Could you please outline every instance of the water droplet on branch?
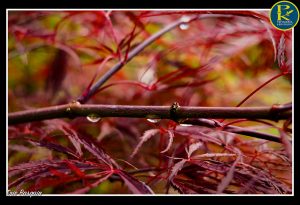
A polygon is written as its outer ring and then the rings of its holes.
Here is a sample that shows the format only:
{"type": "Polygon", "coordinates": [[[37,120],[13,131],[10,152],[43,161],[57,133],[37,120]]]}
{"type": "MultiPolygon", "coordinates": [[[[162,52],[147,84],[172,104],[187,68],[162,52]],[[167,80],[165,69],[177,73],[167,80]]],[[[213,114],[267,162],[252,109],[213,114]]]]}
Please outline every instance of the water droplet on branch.
{"type": "Polygon", "coordinates": [[[190,27],[189,26],[187,23],[183,23],[179,25],[179,28],[182,30],[186,30],[190,27]]]}
{"type": "Polygon", "coordinates": [[[101,120],[101,119],[98,114],[90,114],[87,116],[87,120],[90,122],[96,123],[97,122],[101,120]]]}
{"type": "Polygon", "coordinates": [[[162,119],[155,118],[157,119],[149,118],[146,120],[152,123],[157,123],[162,119]]]}
{"type": "Polygon", "coordinates": [[[192,19],[188,16],[182,16],[181,19],[182,22],[179,26],[180,29],[183,30],[187,30],[189,27],[188,22],[192,19]]]}

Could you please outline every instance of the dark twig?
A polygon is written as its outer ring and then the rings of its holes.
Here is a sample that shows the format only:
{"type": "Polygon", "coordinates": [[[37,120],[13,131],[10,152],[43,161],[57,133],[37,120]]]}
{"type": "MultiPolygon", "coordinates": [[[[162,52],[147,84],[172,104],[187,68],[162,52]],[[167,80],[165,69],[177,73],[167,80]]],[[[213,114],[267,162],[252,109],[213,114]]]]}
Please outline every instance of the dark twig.
{"type": "MultiPolygon", "coordinates": [[[[171,106],[146,106],[124,105],[84,105],[77,103],[71,103],[69,104],[61,105],[30,110],[16,112],[8,114],[8,124],[10,125],[35,121],[59,118],[71,118],[87,116],[91,114],[95,114],[100,117],[121,117],[144,118],[153,118],[170,119],[175,116],[171,116],[171,106]]],[[[176,119],[197,118],[210,118],[221,119],[219,118],[234,119],[246,118],[251,119],[270,119],[272,120],[287,119],[292,115],[292,110],[288,110],[283,112],[274,112],[274,106],[268,107],[203,107],[181,106],[176,110],[176,119]]]]}
{"type": "Polygon", "coordinates": [[[249,129],[241,127],[229,125],[223,127],[223,124],[213,120],[205,119],[189,119],[184,121],[181,123],[195,125],[213,128],[223,128],[220,130],[224,131],[239,134],[253,137],[266,140],[275,142],[282,143],[280,137],[277,137],[273,135],[256,131],[249,129]]]}

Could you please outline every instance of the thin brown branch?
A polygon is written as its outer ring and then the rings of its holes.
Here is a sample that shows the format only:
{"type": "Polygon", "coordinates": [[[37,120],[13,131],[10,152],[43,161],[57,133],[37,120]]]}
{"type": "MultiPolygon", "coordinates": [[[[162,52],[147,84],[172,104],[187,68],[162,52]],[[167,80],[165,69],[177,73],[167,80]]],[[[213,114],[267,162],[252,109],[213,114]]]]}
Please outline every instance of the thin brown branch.
{"type": "Polygon", "coordinates": [[[120,117],[143,118],[151,118],[174,119],[174,114],[176,119],[197,118],[205,118],[218,119],[222,118],[231,119],[238,119],[242,118],[255,119],[269,119],[274,120],[287,119],[291,116],[292,110],[285,110],[279,113],[280,107],[279,105],[275,110],[273,106],[269,107],[202,107],[182,106],[177,108],[174,113],[172,106],[146,106],[124,105],[84,105],[77,103],[70,103],[68,104],[23,111],[16,112],[8,114],[8,124],[10,125],[35,121],[45,120],[59,118],[66,118],[85,117],[92,114],[95,114],[100,117],[120,117]]]}

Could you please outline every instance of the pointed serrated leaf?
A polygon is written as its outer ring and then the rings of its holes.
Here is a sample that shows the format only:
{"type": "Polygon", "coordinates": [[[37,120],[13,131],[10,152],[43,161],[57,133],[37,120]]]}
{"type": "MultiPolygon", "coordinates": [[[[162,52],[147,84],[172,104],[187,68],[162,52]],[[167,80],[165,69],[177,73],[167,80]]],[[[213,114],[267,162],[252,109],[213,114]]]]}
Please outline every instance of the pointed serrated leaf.
{"type": "MultiPolygon", "coordinates": [[[[100,161],[104,162],[104,163],[109,165],[110,167],[113,163],[117,168],[118,166],[118,164],[108,155],[107,155],[101,147],[96,145],[96,144],[93,140],[89,138],[84,136],[84,135],[77,134],[72,136],[83,145],[85,149],[89,151],[92,154],[100,161]]],[[[64,127],[64,129],[70,133],[70,131],[68,131],[68,128],[64,127]]]]}
{"type": "Polygon", "coordinates": [[[134,150],[130,157],[132,158],[135,154],[136,156],[136,154],[144,143],[151,138],[151,137],[160,132],[160,130],[158,129],[151,129],[146,131],[145,131],[140,141],[134,150]]]}
{"type": "Polygon", "coordinates": [[[198,155],[194,157],[193,158],[193,159],[204,158],[219,157],[232,157],[236,156],[236,154],[224,153],[207,153],[205,154],[198,155]]]}
{"type": "Polygon", "coordinates": [[[162,151],[160,152],[163,153],[167,152],[170,148],[173,142],[174,135],[173,131],[169,130],[167,130],[169,138],[169,141],[167,147],[162,151]]]}
{"type": "Polygon", "coordinates": [[[75,158],[79,158],[79,156],[75,155],[77,154],[72,151],[72,150],[67,147],[61,146],[61,145],[50,142],[48,142],[45,140],[37,141],[30,139],[27,140],[38,146],[45,147],[51,150],[52,150],[66,154],[70,156],[73,156],[75,158]]]}
{"type": "Polygon", "coordinates": [[[66,127],[67,126],[62,126],[63,133],[64,132],[67,136],[68,138],[75,148],[78,155],[81,156],[83,155],[83,153],[81,149],[81,145],[79,137],[78,137],[76,132],[75,131],[71,129],[66,127]]]}
{"type": "Polygon", "coordinates": [[[285,55],[285,47],[286,49],[285,42],[285,38],[284,34],[282,34],[279,41],[278,45],[278,49],[277,58],[279,67],[282,68],[284,67],[286,62],[285,55]]]}
{"type": "Polygon", "coordinates": [[[176,163],[173,167],[171,171],[171,173],[169,177],[168,176],[169,181],[172,181],[173,179],[177,174],[183,167],[187,160],[186,159],[182,159],[182,160],[176,163]]]}
{"type": "Polygon", "coordinates": [[[203,146],[203,143],[201,142],[196,142],[198,143],[194,143],[189,146],[187,154],[188,154],[188,158],[190,158],[193,153],[194,152],[198,149],[203,146]]]}
{"type": "Polygon", "coordinates": [[[226,175],[221,181],[222,182],[218,185],[217,192],[218,193],[222,193],[231,182],[234,177],[235,168],[238,162],[239,162],[241,158],[241,154],[240,151],[236,159],[230,168],[226,175]]]}

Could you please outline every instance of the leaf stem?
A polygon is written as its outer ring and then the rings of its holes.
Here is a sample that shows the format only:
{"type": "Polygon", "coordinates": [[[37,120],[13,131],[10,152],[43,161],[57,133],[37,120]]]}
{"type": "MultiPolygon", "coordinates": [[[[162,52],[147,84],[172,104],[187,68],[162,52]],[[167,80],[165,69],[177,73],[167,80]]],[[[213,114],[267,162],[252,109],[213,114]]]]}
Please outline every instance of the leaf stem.
{"type": "Polygon", "coordinates": [[[289,74],[284,72],[282,73],[281,73],[273,77],[267,81],[265,82],[253,91],[245,98],[235,107],[239,107],[243,104],[252,96],[262,88],[274,80],[284,75],[289,74]]]}

